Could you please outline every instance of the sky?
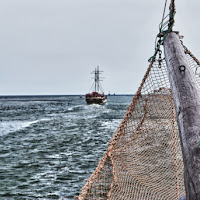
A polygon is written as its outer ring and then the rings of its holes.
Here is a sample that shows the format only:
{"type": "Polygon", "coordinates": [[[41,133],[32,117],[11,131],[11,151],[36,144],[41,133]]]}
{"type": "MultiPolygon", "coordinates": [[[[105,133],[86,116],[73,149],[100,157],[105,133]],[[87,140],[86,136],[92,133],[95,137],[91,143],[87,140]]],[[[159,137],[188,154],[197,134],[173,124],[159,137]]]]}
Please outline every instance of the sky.
{"type": "MultiPolygon", "coordinates": [[[[138,88],[149,64],[148,60],[154,53],[154,45],[156,36],[159,31],[158,26],[161,21],[162,17],[165,0],[66,0],[0,0],[0,95],[56,95],[83,94],[88,93],[93,83],[91,72],[96,68],[97,64],[103,72],[104,79],[102,85],[105,93],[126,94],[134,94],[138,88]]],[[[196,0],[176,0],[176,5],[177,13],[175,17],[175,26],[174,30],[179,31],[181,35],[184,35],[184,43],[196,56],[200,58],[200,39],[199,35],[200,1],[196,0]]],[[[168,5],[166,13],[168,13],[168,5]]]]}

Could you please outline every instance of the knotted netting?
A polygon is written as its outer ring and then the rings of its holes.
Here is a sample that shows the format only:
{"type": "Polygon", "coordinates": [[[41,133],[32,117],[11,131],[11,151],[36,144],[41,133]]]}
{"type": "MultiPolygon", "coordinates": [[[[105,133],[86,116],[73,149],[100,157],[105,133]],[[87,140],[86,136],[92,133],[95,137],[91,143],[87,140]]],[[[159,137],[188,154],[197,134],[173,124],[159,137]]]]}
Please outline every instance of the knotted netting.
{"type": "MultiPolygon", "coordinates": [[[[155,57],[151,62],[137,92],[128,108],[123,120],[118,128],[109,144],[108,148],[103,157],[100,161],[96,169],[88,180],[83,188],[81,193],[77,199],[82,200],[161,200],[165,199],[172,200],[176,200],[185,194],[183,165],[182,154],[179,136],[179,132],[176,119],[176,114],[169,82],[166,64],[164,59],[160,60],[155,57]]],[[[199,62],[188,49],[184,45],[190,67],[198,83],[200,79],[197,70],[199,62]]]]}

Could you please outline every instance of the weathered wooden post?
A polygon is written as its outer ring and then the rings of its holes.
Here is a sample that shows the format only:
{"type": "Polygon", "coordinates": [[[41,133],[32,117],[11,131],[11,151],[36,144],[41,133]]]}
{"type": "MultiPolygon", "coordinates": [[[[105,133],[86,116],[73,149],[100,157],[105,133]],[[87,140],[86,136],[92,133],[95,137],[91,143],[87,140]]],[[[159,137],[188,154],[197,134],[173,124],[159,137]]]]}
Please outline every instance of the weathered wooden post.
{"type": "Polygon", "coordinates": [[[187,200],[200,200],[200,150],[199,146],[200,136],[200,95],[195,78],[190,69],[183,47],[181,43],[178,35],[174,32],[169,32],[164,41],[165,58],[166,60],[170,82],[174,100],[176,110],[181,142],[182,148],[184,165],[185,177],[185,182],[186,194],[187,200]]]}

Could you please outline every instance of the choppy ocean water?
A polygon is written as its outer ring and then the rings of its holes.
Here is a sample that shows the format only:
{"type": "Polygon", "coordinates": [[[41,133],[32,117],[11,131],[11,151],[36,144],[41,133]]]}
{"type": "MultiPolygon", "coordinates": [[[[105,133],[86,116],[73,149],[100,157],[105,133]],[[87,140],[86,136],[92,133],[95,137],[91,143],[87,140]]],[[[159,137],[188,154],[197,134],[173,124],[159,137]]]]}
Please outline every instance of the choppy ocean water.
{"type": "Polygon", "coordinates": [[[102,106],[98,105],[86,105],[84,97],[74,96],[30,96],[28,97],[0,97],[0,192],[0,199],[4,200],[20,199],[18,200],[29,199],[64,199],[71,200],[78,195],[85,182],[84,180],[88,178],[96,167],[105,150],[109,141],[120,123],[132,98],[131,96],[108,96],[108,103],[102,106]]]}

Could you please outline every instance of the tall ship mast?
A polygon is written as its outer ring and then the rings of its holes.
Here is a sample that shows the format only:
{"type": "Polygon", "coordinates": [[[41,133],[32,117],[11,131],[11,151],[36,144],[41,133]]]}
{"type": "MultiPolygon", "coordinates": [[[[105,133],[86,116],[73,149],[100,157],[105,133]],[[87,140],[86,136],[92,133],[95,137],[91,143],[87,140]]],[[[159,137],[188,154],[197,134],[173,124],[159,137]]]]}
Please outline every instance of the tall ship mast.
{"type": "Polygon", "coordinates": [[[103,81],[100,78],[100,74],[104,71],[100,71],[99,68],[99,66],[96,66],[98,67],[94,69],[96,70],[91,73],[94,74],[94,82],[92,86],[92,90],[94,90],[90,93],[87,93],[86,96],[86,100],[87,104],[98,104],[102,105],[106,103],[107,99],[106,95],[104,95],[104,93],[100,83],[100,81],[103,81]]]}

